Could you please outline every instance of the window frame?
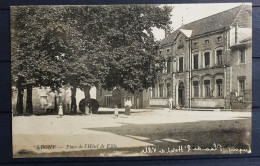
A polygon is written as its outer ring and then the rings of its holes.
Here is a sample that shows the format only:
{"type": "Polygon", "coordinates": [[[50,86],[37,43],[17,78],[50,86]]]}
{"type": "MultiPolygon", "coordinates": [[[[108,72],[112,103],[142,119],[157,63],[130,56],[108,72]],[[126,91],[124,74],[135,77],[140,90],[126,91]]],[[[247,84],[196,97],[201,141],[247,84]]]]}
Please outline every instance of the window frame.
{"type": "Polygon", "coordinates": [[[200,54],[196,53],[194,54],[193,55],[193,69],[195,70],[199,69],[199,55],[200,54]],[[197,68],[195,68],[195,56],[197,56],[197,68]]]}
{"type": "Polygon", "coordinates": [[[215,38],[217,39],[217,43],[219,43],[223,42],[223,35],[219,35],[215,38]],[[219,40],[220,37],[221,40],[219,40]]]}
{"type": "Polygon", "coordinates": [[[210,98],[211,96],[211,80],[210,79],[206,79],[203,81],[204,93],[204,97],[206,98],[210,98]],[[209,83],[206,83],[207,80],[209,83]]]}
{"type": "Polygon", "coordinates": [[[239,52],[239,64],[245,64],[246,62],[246,48],[244,49],[240,49],[239,52]],[[245,56],[243,57],[244,61],[242,63],[241,58],[242,60],[241,55],[245,56]],[[242,50],[243,52],[245,54],[242,54],[242,50]]]}
{"type": "Polygon", "coordinates": [[[220,98],[224,97],[224,93],[223,80],[222,78],[218,78],[218,79],[217,78],[215,84],[216,82],[216,97],[220,98]],[[222,80],[221,81],[221,82],[219,85],[218,80],[222,80]],[[220,85],[222,86],[219,86],[220,85]]]}
{"type": "Polygon", "coordinates": [[[192,81],[192,87],[193,87],[193,96],[194,98],[199,98],[200,95],[199,95],[199,89],[201,89],[199,88],[199,81],[197,80],[192,81]],[[197,82],[196,86],[195,85],[194,83],[197,82]],[[196,89],[195,87],[197,87],[196,89]],[[196,90],[196,91],[195,91],[196,90]],[[196,93],[195,92],[196,92],[196,93]],[[196,94],[196,95],[195,94],[196,94]]]}
{"type": "Polygon", "coordinates": [[[203,61],[204,68],[212,67],[211,66],[211,52],[209,51],[205,51],[204,53],[203,51],[203,55],[204,63],[203,61]],[[210,64],[206,65],[206,56],[205,56],[208,52],[208,63],[210,64]]]}
{"type": "Polygon", "coordinates": [[[204,45],[207,45],[205,46],[210,45],[210,39],[204,39],[204,45]],[[209,42],[206,42],[207,41],[209,42]]]}
{"type": "Polygon", "coordinates": [[[223,64],[223,49],[222,48],[218,48],[217,50],[216,48],[215,55],[216,59],[215,57],[216,62],[217,67],[218,66],[222,66],[223,64]],[[219,51],[221,51],[221,60],[220,63],[221,61],[220,65],[219,63],[218,50],[219,51]]]}
{"type": "Polygon", "coordinates": [[[163,98],[164,96],[164,91],[163,93],[164,89],[163,91],[164,87],[164,84],[162,83],[160,84],[159,85],[159,98],[163,98]]]}
{"type": "Polygon", "coordinates": [[[184,58],[182,56],[178,58],[178,71],[180,72],[184,72],[184,58]],[[182,59],[182,65],[180,65],[180,59],[182,59]],[[182,68],[179,67],[182,66],[182,68]],[[181,69],[181,70],[180,71],[180,69],[181,69]]]}
{"type": "Polygon", "coordinates": [[[246,85],[245,79],[238,79],[238,92],[239,96],[243,96],[245,92],[245,83],[246,85]],[[241,84],[239,83],[243,82],[243,92],[241,89],[241,84]]]}

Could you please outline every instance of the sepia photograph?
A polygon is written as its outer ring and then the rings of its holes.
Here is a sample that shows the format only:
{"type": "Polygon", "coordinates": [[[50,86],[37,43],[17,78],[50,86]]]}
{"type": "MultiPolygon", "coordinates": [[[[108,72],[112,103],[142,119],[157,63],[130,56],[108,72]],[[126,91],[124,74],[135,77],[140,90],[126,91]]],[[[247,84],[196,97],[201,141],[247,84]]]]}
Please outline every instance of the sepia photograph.
{"type": "Polygon", "coordinates": [[[235,154],[251,154],[252,84],[252,3],[199,3],[197,4],[147,4],[117,5],[56,5],[11,6],[10,11],[12,102],[12,138],[13,158],[72,157],[124,157],[235,154]]]}

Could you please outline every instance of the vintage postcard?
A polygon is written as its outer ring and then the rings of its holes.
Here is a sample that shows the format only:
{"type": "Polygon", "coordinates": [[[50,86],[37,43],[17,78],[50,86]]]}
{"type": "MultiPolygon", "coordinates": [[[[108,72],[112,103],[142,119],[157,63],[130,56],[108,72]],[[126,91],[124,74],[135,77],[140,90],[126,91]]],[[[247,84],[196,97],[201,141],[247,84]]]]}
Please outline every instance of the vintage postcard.
{"type": "Polygon", "coordinates": [[[11,28],[12,112],[12,128],[13,158],[50,157],[108,157],[149,156],[194,155],[223,154],[242,154],[251,153],[251,116],[252,94],[252,3],[216,3],[214,4],[121,5],[79,6],[12,6],[10,16],[11,28]]]}

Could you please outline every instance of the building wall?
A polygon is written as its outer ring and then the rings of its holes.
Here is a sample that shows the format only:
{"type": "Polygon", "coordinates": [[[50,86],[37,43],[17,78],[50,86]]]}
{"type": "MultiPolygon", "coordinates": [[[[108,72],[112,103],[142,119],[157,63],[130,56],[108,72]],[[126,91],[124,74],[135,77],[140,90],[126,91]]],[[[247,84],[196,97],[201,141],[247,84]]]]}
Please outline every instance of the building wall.
{"type": "Polygon", "coordinates": [[[232,59],[231,64],[232,62],[232,68],[231,73],[232,71],[231,86],[231,92],[233,95],[231,103],[232,104],[232,108],[240,108],[242,107],[247,108],[251,108],[252,96],[252,50],[251,41],[247,41],[249,42],[239,45],[233,49],[232,48],[231,55],[232,59]],[[245,83],[245,89],[244,93],[241,94],[239,91],[239,81],[240,79],[244,79],[245,83]],[[241,50],[245,50],[245,63],[241,63],[240,60],[240,52],[241,50]]]}
{"type": "MultiPolygon", "coordinates": [[[[246,70],[246,87],[250,87],[251,83],[251,56],[246,56],[246,64],[237,64],[238,51],[230,52],[229,46],[239,39],[244,39],[246,36],[239,36],[239,31],[235,32],[235,28],[231,28],[230,30],[217,31],[191,40],[191,53],[189,53],[189,40],[180,33],[176,38],[171,47],[167,46],[161,48],[163,56],[166,58],[172,57],[171,66],[171,70],[168,74],[166,69],[162,74],[157,85],[154,88],[153,92],[155,95],[151,97],[150,104],[152,106],[156,106],[161,105],[162,107],[167,106],[169,96],[166,95],[168,90],[166,85],[172,83],[172,88],[170,89],[173,99],[173,106],[178,108],[179,104],[178,85],[183,81],[185,88],[185,98],[184,107],[188,107],[223,108],[230,108],[231,98],[231,91],[238,88],[237,77],[246,70]],[[205,94],[204,80],[210,80],[210,96],[206,97],[205,94]],[[199,97],[194,97],[193,81],[199,81],[199,97]],[[210,65],[205,67],[205,58],[204,53],[210,52],[210,65]],[[179,71],[179,57],[183,57],[184,62],[183,65],[183,72],[179,71]],[[222,59],[221,64],[218,64],[217,51],[222,49],[222,59]],[[193,55],[198,54],[198,69],[194,69],[194,60],[193,55]],[[160,96],[160,90],[159,86],[160,84],[164,86],[163,96],[160,96]],[[222,81],[222,92],[219,88],[217,82],[220,78],[222,81]],[[185,40],[182,47],[179,47],[179,40],[185,40]],[[191,64],[192,71],[189,74],[189,64],[191,64]],[[171,48],[171,52],[167,55],[167,49],[171,48]],[[204,42],[208,39],[208,43],[204,42]],[[222,96],[218,96],[220,92],[222,96]]],[[[246,54],[251,55],[252,53],[250,49],[248,49],[246,54]]],[[[252,90],[250,89],[245,91],[248,92],[252,90]]],[[[247,100],[251,100],[249,96],[247,100]]]]}
{"type": "Polygon", "coordinates": [[[227,108],[229,104],[228,100],[229,88],[229,75],[227,75],[229,68],[230,63],[228,57],[229,52],[227,49],[227,31],[221,31],[209,35],[198,38],[192,40],[192,57],[191,64],[192,62],[191,79],[191,107],[216,107],[227,108]],[[216,80],[222,79],[222,89],[221,96],[217,96],[219,94],[216,80]],[[197,97],[194,96],[194,91],[193,81],[198,81],[198,86],[199,92],[197,97]],[[204,81],[210,80],[209,88],[210,86],[210,91],[209,96],[206,96],[206,90],[204,81]],[[218,64],[217,51],[222,50],[222,60],[221,64],[218,64]],[[209,66],[205,66],[205,54],[209,52],[210,61],[209,66]],[[198,69],[194,69],[194,56],[198,54],[198,69]]]}

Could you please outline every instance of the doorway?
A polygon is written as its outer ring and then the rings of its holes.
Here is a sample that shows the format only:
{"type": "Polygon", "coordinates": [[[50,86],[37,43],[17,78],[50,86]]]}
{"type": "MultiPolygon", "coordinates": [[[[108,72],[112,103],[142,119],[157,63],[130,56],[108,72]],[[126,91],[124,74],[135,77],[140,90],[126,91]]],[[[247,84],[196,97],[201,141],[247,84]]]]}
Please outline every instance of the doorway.
{"type": "Polygon", "coordinates": [[[185,101],[184,103],[185,99],[185,95],[184,91],[185,91],[184,87],[184,83],[182,82],[180,82],[178,88],[178,103],[179,107],[184,107],[185,101]]]}

